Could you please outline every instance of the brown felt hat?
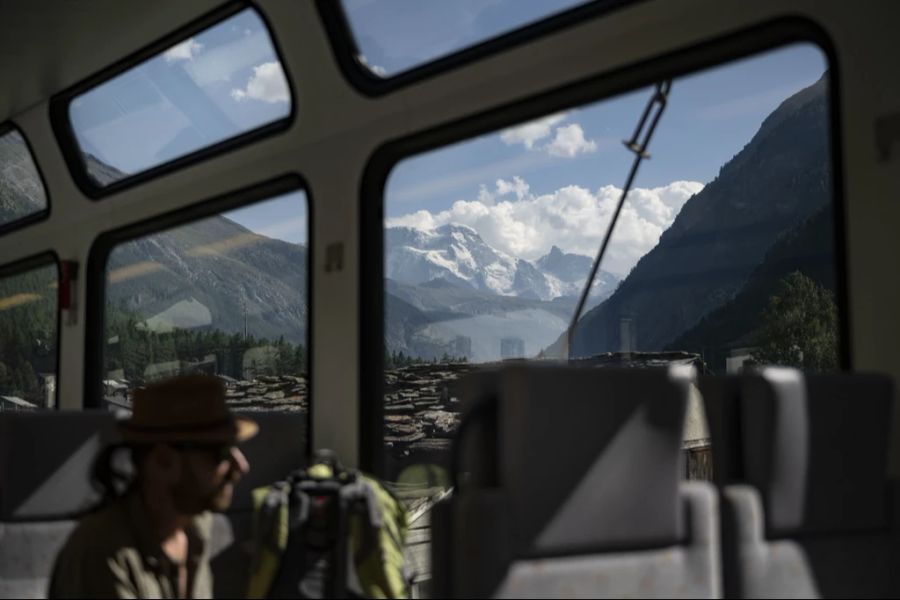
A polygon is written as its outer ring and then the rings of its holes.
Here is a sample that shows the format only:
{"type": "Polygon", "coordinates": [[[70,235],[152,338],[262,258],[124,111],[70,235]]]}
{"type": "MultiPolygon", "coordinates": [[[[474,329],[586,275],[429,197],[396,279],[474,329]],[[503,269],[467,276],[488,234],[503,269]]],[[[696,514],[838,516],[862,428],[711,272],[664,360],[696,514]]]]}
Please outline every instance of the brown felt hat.
{"type": "Polygon", "coordinates": [[[117,422],[118,428],[125,443],[190,442],[242,442],[253,437],[258,431],[258,425],[251,419],[233,415],[226,406],[224,385],[217,378],[205,375],[187,375],[152,384],[134,391],[131,418],[117,422]]]}

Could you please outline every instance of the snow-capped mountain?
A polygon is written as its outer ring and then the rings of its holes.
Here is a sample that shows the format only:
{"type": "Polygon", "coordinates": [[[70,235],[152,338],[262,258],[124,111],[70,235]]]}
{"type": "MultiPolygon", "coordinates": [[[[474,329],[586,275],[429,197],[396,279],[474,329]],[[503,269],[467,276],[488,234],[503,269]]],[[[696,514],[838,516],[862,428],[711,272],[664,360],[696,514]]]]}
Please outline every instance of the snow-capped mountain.
{"type": "MultiPolygon", "coordinates": [[[[591,258],[563,252],[554,246],[547,255],[533,262],[511,256],[488,245],[475,230],[465,225],[449,224],[429,231],[403,227],[393,227],[386,230],[385,274],[387,278],[407,284],[419,285],[435,279],[442,279],[454,284],[500,295],[548,301],[556,298],[575,296],[580,293],[591,266],[591,258]]],[[[601,271],[595,284],[594,298],[601,299],[612,293],[619,280],[614,275],[601,271]]]]}

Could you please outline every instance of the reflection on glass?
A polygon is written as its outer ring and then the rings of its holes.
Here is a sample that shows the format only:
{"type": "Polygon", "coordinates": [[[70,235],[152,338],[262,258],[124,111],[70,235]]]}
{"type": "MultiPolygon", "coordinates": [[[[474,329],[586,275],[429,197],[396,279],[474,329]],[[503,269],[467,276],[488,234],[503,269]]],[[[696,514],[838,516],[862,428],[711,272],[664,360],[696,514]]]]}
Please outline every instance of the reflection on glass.
{"type": "Polygon", "coordinates": [[[12,130],[0,136],[0,226],[5,225],[46,210],[48,206],[46,193],[33,159],[23,137],[18,131],[12,130]]]}
{"type": "Polygon", "coordinates": [[[254,10],[246,9],[75,98],[70,105],[69,116],[88,173],[97,184],[103,186],[288,116],[291,109],[291,95],[283,69],[265,25],[254,10]]]}
{"type": "Polygon", "coordinates": [[[307,210],[305,193],[298,191],[121,244],[112,251],[107,268],[106,341],[104,356],[104,397],[108,406],[129,407],[132,388],[160,379],[195,372],[217,375],[226,385],[229,404],[234,408],[257,410],[307,411],[307,210]]]}
{"type": "Polygon", "coordinates": [[[675,80],[667,109],[620,216],[567,355],[566,330],[634,158],[621,141],[630,138],[652,90],[646,89],[556,114],[407,159],[392,171],[385,193],[385,460],[391,478],[415,463],[445,465],[460,409],[449,383],[481,365],[515,359],[570,360],[586,366],[657,366],[684,362],[717,373],[732,372],[749,363],[791,365],[810,370],[837,369],[837,318],[833,237],[831,169],[828,148],[828,72],[823,53],[810,45],[794,45],[675,80]]]}
{"type": "Polygon", "coordinates": [[[456,0],[452,2],[401,2],[378,0],[342,0],[342,5],[360,53],[358,60],[378,77],[388,77],[551,16],[578,5],[584,4],[588,0],[495,0],[489,3],[482,0],[456,0]]]}
{"type": "Polygon", "coordinates": [[[56,401],[57,343],[57,270],[55,265],[48,265],[34,270],[0,279],[0,411],[32,410],[54,408],[56,401]]]}

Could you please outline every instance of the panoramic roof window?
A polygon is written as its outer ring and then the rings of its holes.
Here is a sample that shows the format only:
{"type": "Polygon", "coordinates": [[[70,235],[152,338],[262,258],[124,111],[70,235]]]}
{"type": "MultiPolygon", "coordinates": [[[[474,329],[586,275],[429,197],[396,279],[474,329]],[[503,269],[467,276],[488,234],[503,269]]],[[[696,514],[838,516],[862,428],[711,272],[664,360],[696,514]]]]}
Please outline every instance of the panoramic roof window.
{"type": "Polygon", "coordinates": [[[97,185],[104,186],[215,144],[288,117],[291,111],[292,99],[283,68],[264,23],[255,11],[247,9],[183,41],[75,98],[69,106],[69,118],[89,176],[97,185]]]}
{"type": "Polygon", "coordinates": [[[24,138],[17,130],[11,130],[0,137],[0,226],[15,222],[47,210],[48,204],[45,189],[24,138]]]}
{"type": "Polygon", "coordinates": [[[587,0],[498,0],[491,2],[480,0],[456,0],[452,2],[388,2],[381,0],[342,0],[342,5],[359,51],[358,60],[377,76],[386,78],[554,15],[567,9],[584,4],[587,0]]]}

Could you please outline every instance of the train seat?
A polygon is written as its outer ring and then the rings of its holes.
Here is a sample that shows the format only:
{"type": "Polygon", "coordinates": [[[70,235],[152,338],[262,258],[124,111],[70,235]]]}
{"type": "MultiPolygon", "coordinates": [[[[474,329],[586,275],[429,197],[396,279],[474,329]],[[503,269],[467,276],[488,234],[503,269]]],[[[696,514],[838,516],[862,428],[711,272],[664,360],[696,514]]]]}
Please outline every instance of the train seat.
{"type": "Polygon", "coordinates": [[[0,597],[40,598],[45,596],[55,556],[76,524],[78,515],[97,501],[98,497],[89,484],[90,468],[96,454],[114,435],[113,414],[105,412],[46,412],[40,413],[0,412],[0,597]]]}
{"type": "Polygon", "coordinates": [[[794,369],[768,368],[757,373],[700,383],[710,420],[716,470],[721,467],[724,576],[727,597],[896,597],[899,590],[897,573],[898,507],[891,483],[886,479],[889,431],[893,407],[893,390],[890,378],[876,375],[805,375],[794,369]]]}
{"type": "Polygon", "coordinates": [[[685,368],[650,370],[614,370],[543,366],[512,366],[493,372],[474,374],[461,384],[460,394],[470,406],[454,445],[456,490],[448,500],[437,505],[433,513],[433,584],[437,595],[456,597],[719,597],[717,498],[711,485],[701,482],[681,483],[681,440],[693,369],[685,368]]]}

